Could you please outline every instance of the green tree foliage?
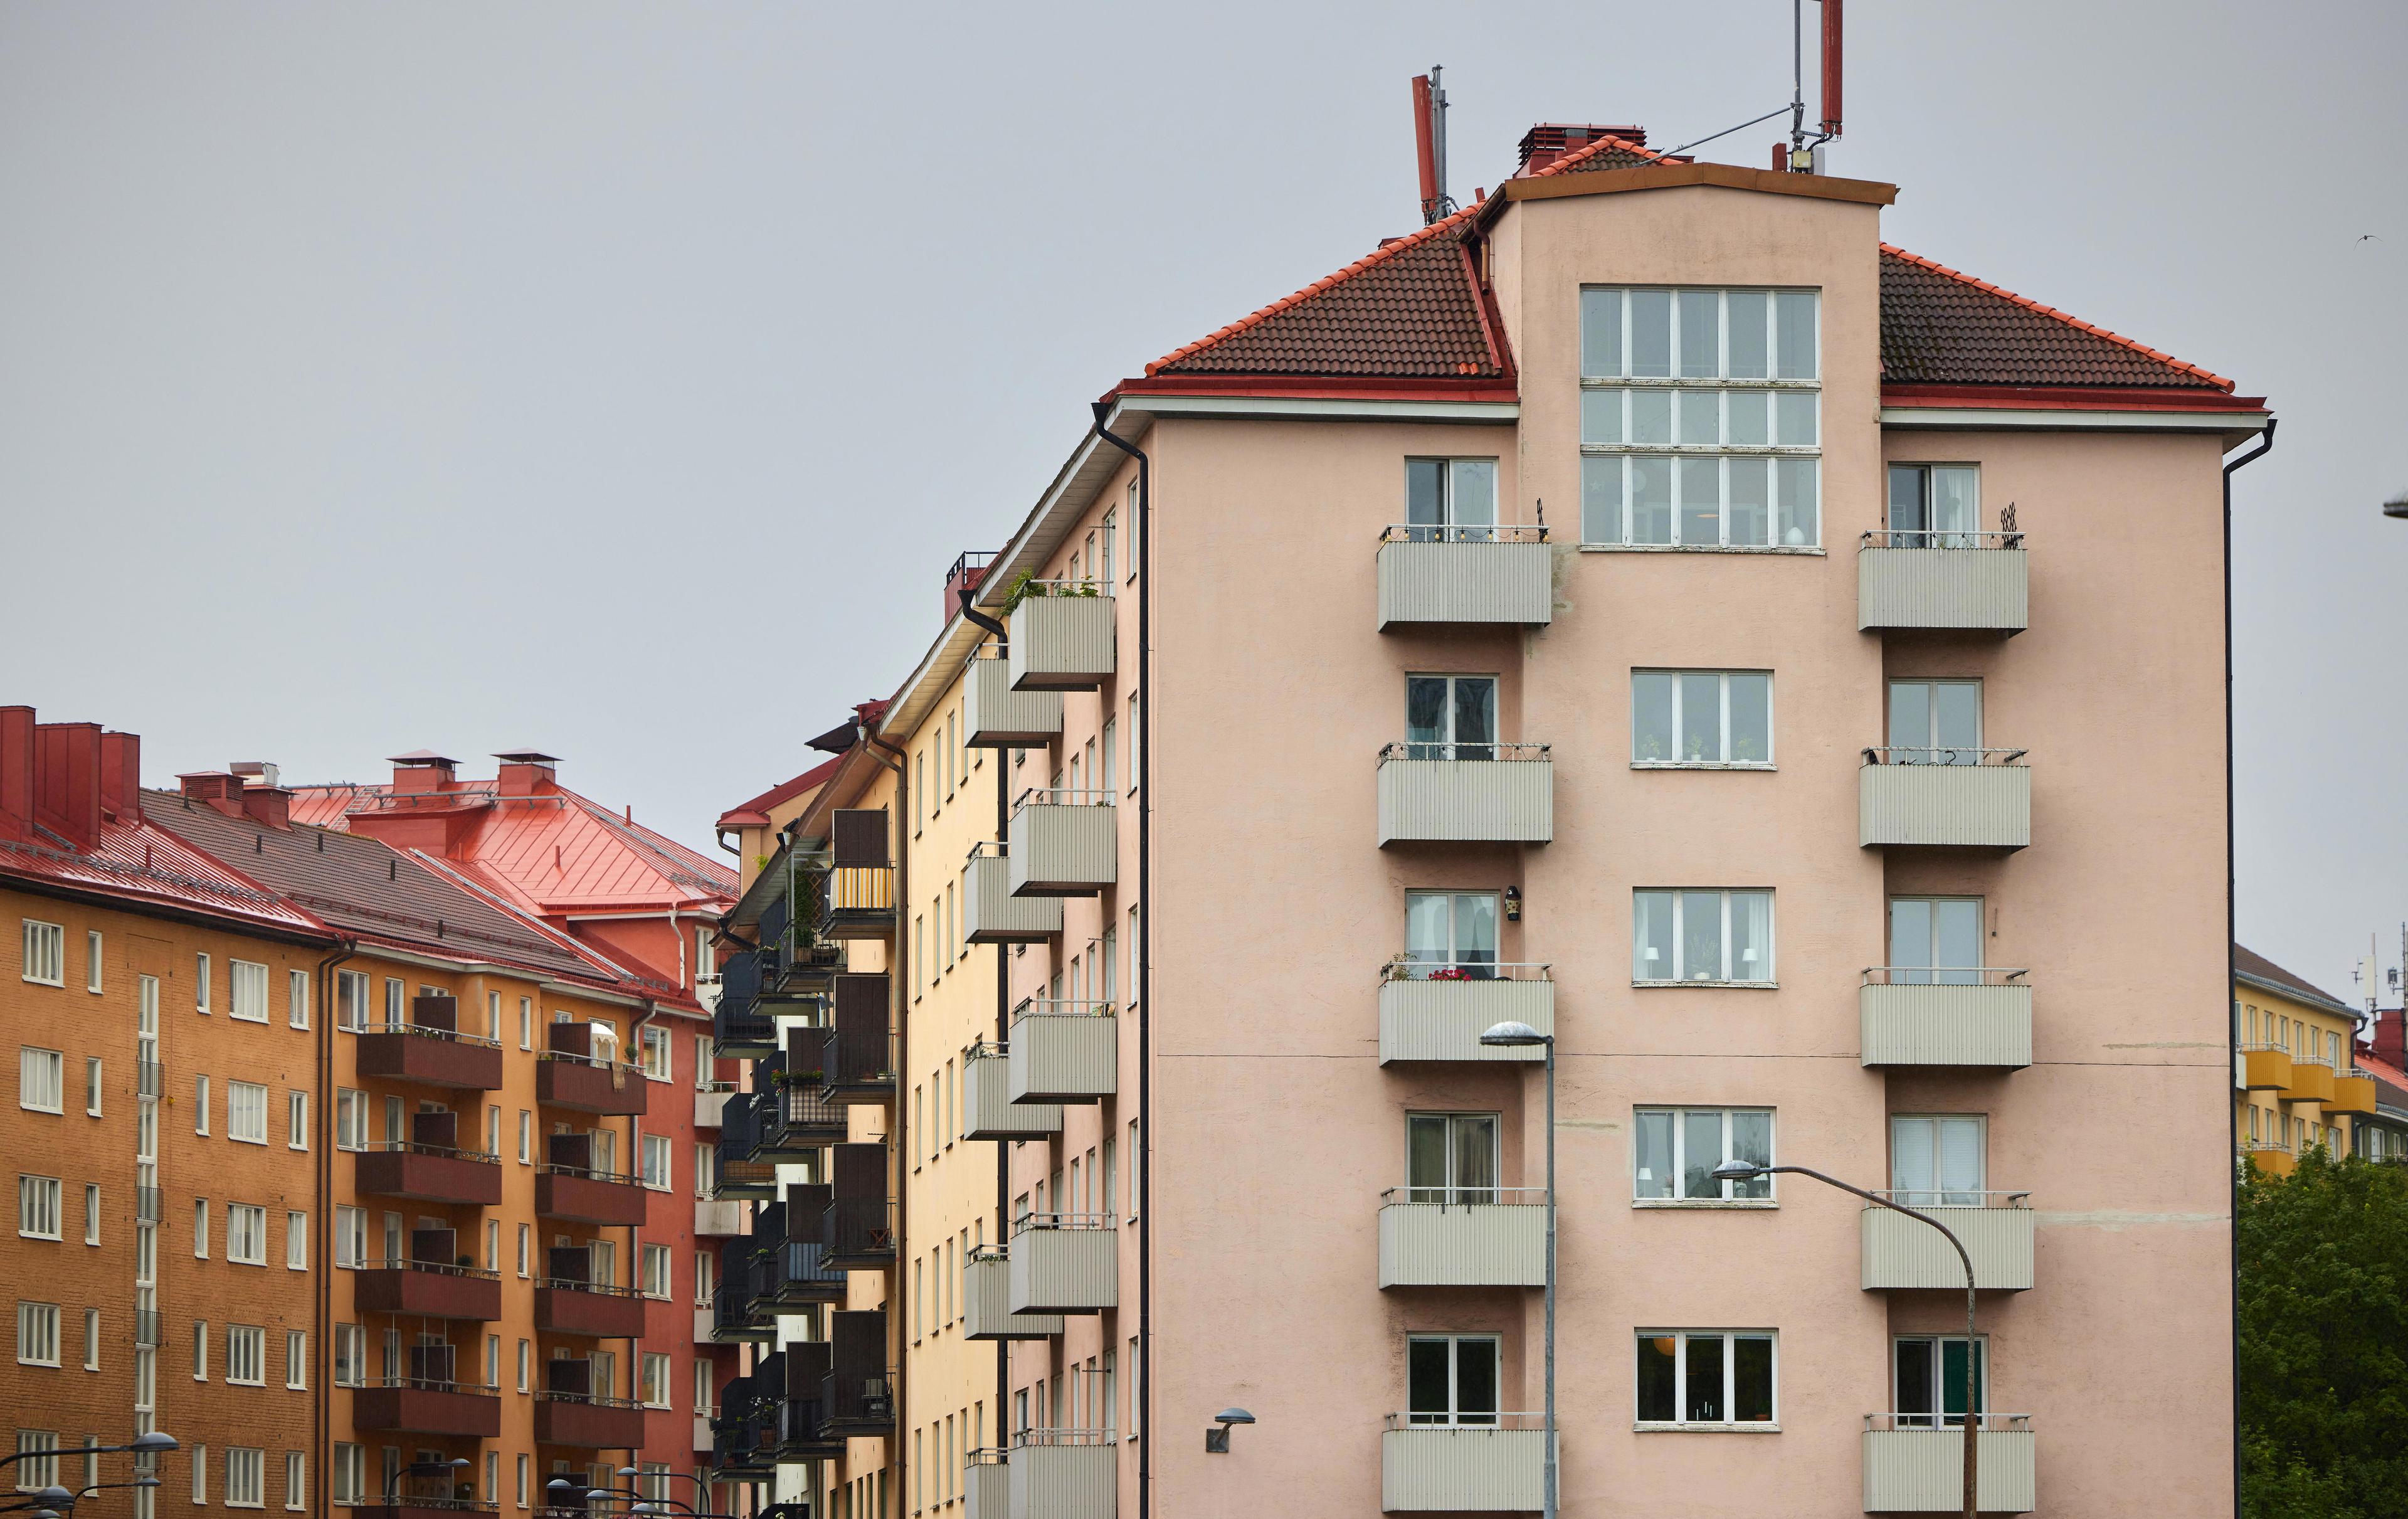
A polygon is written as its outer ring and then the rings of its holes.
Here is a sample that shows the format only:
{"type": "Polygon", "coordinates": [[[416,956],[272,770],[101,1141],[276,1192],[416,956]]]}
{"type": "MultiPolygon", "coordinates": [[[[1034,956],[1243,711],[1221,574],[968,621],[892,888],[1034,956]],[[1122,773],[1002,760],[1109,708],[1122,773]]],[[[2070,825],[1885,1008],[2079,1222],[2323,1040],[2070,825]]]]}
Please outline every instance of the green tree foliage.
{"type": "Polygon", "coordinates": [[[2320,1148],[2304,1156],[2287,1181],[2251,1171],[2238,1193],[2240,1354],[2238,1412],[2243,1461],[2244,1519],[2408,1519],[2408,1168],[2351,1158],[2335,1162],[2320,1148]]]}

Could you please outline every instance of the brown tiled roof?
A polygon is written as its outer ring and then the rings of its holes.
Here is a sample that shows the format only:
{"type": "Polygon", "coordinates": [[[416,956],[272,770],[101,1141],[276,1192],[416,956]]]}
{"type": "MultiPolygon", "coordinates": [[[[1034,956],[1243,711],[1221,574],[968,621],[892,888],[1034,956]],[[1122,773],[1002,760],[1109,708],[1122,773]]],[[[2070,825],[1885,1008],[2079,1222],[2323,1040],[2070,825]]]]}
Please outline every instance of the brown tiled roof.
{"type": "Polygon", "coordinates": [[[2233,382],[2129,339],[1953,269],[1885,244],[1880,251],[1881,351],[1885,380],[1904,383],[2230,389],[2233,382]]]}
{"type": "Polygon", "coordinates": [[[2236,943],[2232,946],[2236,973],[2277,984],[2311,1001],[2323,1003],[2346,1012],[2355,1013],[2347,1003],[2260,955],[2236,943]]]}
{"type": "MultiPolygon", "coordinates": [[[[1374,251],[1315,283],[1149,364],[1146,375],[1403,380],[1510,380],[1513,366],[1501,332],[1493,331],[1464,242],[1485,201],[1374,251]]],[[[1880,347],[1885,381],[1900,384],[2137,388],[2230,392],[2232,381],[2025,297],[1885,244],[1880,258],[1880,347]]],[[[1606,135],[1528,174],[1531,179],[1677,162],[1632,141],[1606,135]]]]}

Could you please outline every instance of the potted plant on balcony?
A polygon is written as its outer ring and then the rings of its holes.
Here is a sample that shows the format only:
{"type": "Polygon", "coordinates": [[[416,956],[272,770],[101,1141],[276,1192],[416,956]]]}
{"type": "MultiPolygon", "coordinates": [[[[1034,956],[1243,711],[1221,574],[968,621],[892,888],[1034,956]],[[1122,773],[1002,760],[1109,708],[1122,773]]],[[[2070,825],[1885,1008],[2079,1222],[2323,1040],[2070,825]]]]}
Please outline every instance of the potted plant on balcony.
{"type": "Polygon", "coordinates": [[[1455,982],[1467,982],[1474,979],[1467,967],[1457,965],[1448,965],[1431,972],[1427,979],[1433,981],[1455,982]]]}

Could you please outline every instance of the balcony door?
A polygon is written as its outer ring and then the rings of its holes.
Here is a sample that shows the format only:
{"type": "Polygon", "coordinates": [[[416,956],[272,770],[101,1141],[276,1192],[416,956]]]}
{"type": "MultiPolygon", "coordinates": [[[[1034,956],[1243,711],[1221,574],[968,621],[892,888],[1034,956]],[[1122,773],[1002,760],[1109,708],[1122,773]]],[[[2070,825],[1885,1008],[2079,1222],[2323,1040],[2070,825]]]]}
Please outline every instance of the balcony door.
{"type": "Polygon", "coordinates": [[[1894,680],[1889,682],[1888,746],[1891,764],[1979,765],[1983,739],[1982,688],[1979,680],[1894,680]]]}
{"type": "Polygon", "coordinates": [[[1453,979],[1492,980],[1498,964],[1498,896],[1491,893],[1408,892],[1406,896],[1408,964],[1411,979],[1424,980],[1444,970],[1461,973],[1453,979]]]}
{"type": "Polygon", "coordinates": [[[1494,1426],[1498,1422],[1499,1341],[1493,1336],[1411,1336],[1408,1361],[1408,1418],[1410,1425],[1431,1426],[1494,1426]]]}
{"type": "Polygon", "coordinates": [[[1888,522],[1893,548],[1973,548],[1979,544],[1979,472],[1971,466],[1893,465],[1888,467],[1888,522]]]}
{"type": "Polygon", "coordinates": [[[1408,1198],[1412,1202],[1459,1205],[1497,1201],[1498,1116],[1492,1113],[1413,1113],[1408,1115],[1408,1198]]]}
{"type": "Polygon", "coordinates": [[[1486,531],[1497,523],[1496,461],[1488,459],[1409,459],[1407,463],[1407,518],[1409,541],[1486,541],[1495,535],[1486,531]]]}
{"type": "Polygon", "coordinates": [[[1967,1357],[1972,1357],[1973,1411],[1977,1415],[1987,1412],[1987,1359],[1985,1340],[1968,1340],[1964,1336],[1914,1336],[1899,1338],[1894,1343],[1894,1411],[1900,1427],[1963,1426],[1966,1409],[1967,1357]]]}
{"type": "Polygon", "coordinates": [[[1482,675],[1415,675],[1408,677],[1408,758],[1492,760],[1497,738],[1497,677],[1482,675]]]}
{"type": "Polygon", "coordinates": [[[1983,904],[1981,898],[1939,897],[1893,897],[1890,903],[1888,980],[1893,984],[1977,985],[1981,983],[1983,904]]]}
{"type": "Polygon", "coordinates": [[[1901,1115],[1892,1117],[1892,1197],[1907,1207],[1980,1207],[1985,1183],[1985,1119],[1979,1115],[1901,1115]]]}

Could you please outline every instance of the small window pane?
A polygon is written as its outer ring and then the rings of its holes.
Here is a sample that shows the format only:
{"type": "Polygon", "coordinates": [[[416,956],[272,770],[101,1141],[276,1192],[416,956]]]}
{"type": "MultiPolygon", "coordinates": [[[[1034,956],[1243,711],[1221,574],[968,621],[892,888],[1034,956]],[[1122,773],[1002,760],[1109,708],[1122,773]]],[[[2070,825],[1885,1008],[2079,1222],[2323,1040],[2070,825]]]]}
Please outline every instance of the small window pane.
{"type": "Polygon", "coordinates": [[[1408,484],[1408,524],[1420,526],[1436,526],[1444,521],[1442,494],[1444,460],[1407,460],[1408,484]]]}
{"type": "Polygon", "coordinates": [[[1474,967],[1496,965],[1498,951],[1498,898],[1486,893],[1462,893],[1453,896],[1455,926],[1455,958],[1458,964],[1474,967]]]}
{"type": "Polygon", "coordinates": [[[1679,1416],[1675,1395],[1675,1356],[1678,1339],[1672,1335],[1643,1337],[1637,1341],[1638,1418],[1642,1422],[1672,1423],[1679,1416]]]}
{"type": "Polygon", "coordinates": [[[1582,293],[1583,355],[1582,371],[1585,377],[1618,377],[1622,372],[1622,291],[1616,290],[1586,290],[1582,293]]]}
{"type": "Polygon", "coordinates": [[[1718,545],[1721,541],[1720,460],[1684,457],[1678,460],[1681,498],[1681,543],[1698,546],[1718,545]]]}
{"type": "MultiPolygon", "coordinates": [[[[1728,1158],[1760,1166],[1771,1165],[1771,1112],[1761,1111],[1741,1111],[1732,1112],[1728,1158]]],[[[1750,1180],[1730,1183],[1732,1197],[1742,1199],[1763,1199],[1770,1197],[1771,1180],[1770,1176],[1760,1175],[1750,1180]]]]}
{"type": "Polygon", "coordinates": [[[1584,543],[1622,543],[1623,460],[1620,456],[1592,456],[1582,459],[1583,506],[1582,535],[1584,543]]]}
{"type": "MultiPolygon", "coordinates": [[[[1495,710],[1496,682],[1492,678],[1458,678],[1453,681],[1455,695],[1454,738],[1457,744],[1487,745],[1496,741],[1497,735],[1495,710]]],[[[1475,754],[1456,756],[1467,758],[1486,757],[1475,754]]]]}
{"type": "Polygon", "coordinates": [[[1727,677],[1729,718],[1728,758],[1737,763],[1768,763],[1771,757],[1770,675],[1736,673],[1727,677]]]}
{"type": "Polygon", "coordinates": [[[1720,1198],[1723,1185],[1711,1173],[1722,1161],[1722,1112],[1718,1110],[1689,1111],[1682,1114],[1683,1135],[1683,1196],[1691,1198],[1720,1198]]]}
{"type": "Polygon", "coordinates": [[[1623,417],[1624,391],[1590,389],[1582,393],[1582,442],[1598,444],[1617,444],[1623,441],[1623,417]]]}
{"type": "Polygon", "coordinates": [[[1770,1422],[1773,1416],[1773,1343],[1768,1336],[1736,1336],[1733,1341],[1733,1381],[1731,1419],[1735,1422],[1770,1422]]]}
{"type": "Polygon", "coordinates": [[[1408,740],[1416,743],[1439,743],[1445,739],[1444,726],[1447,712],[1448,682],[1443,679],[1413,677],[1408,679],[1408,740]]]}
{"type": "Polygon", "coordinates": [[[1728,443],[1734,446],[1764,446],[1770,442],[1770,394],[1763,391],[1732,391],[1724,393],[1727,406],[1728,443]]]}
{"type": "Polygon", "coordinates": [[[1663,378],[1671,374],[1670,292],[1636,290],[1629,292],[1630,355],[1630,374],[1636,377],[1663,378]]]}
{"type": "Polygon", "coordinates": [[[1443,1340],[1415,1340],[1409,1341],[1409,1413],[1414,1423],[1444,1423],[1451,1406],[1451,1345],[1443,1340]]]}
{"type": "Polygon", "coordinates": [[[1721,718],[1721,680],[1717,674],[1691,672],[1679,676],[1681,707],[1682,741],[1680,754],[1683,761],[1716,763],[1724,758],[1721,718]]]}
{"type": "Polygon", "coordinates": [[[1675,757],[1676,744],[1673,722],[1673,695],[1676,677],[1667,672],[1640,672],[1633,675],[1633,760],[1641,762],[1670,762],[1675,757]]]}
{"type": "Polygon", "coordinates": [[[1767,544],[1770,523],[1770,460],[1759,458],[1733,458],[1727,461],[1728,499],[1727,504],[1727,543],[1759,548],[1767,544]]]}
{"type": "Polygon", "coordinates": [[[1458,1423],[1494,1425],[1498,1409],[1498,1346],[1494,1340],[1469,1340],[1456,1341],[1456,1412],[1458,1423]]]}
{"type": "Polygon", "coordinates": [[[1681,376],[1708,379],[1720,373],[1720,293],[1713,291],[1684,291],[1679,295],[1681,376]]]}
{"type": "Polygon", "coordinates": [[[1775,395],[1778,443],[1783,446],[1813,446],[1817,440],[1816,416],[1817,397],[1813,393],[1784,391],[1775,395]]]}
{"type": "Polygon", "coordinates": [[[1686,1376],[1684,1419],[1694,1423],[1724,1423],[1727,1405],[1724,1394],[1724,1338],[1719,1335],[1690,1334],[1686,1337],[1684,1368],[1686,1376]]]}
{"type": "Polygon", "coordinates": [[[1782,545],[1790,547],[1810,546],[1819,542],[1819,509],[1816,465],[1813,459],[1786,458],[1776,461],[1775,480],[1778,497],[1776,523],[1782,545]]]}
{"type": "Polygon", "coordinates": [[[1629,443],[1641,446],[1664,446],[1673,442],[1672,417],[1673,392],[1660,390],[1640,390],[1627,393],[1630,398],[1629,443]]]}
{"type": "Polygon", "coordinates": [[[1936,925],[1936,960],[1942,968],[1938,979],[1947,984],[1977,984],[1982,962],[1981,903],[1976,899],[1944,899],[1934,904],[1936,925]]]}
{"type": "Polygon", "coordinates": [[[1727,294],[1728,345],[1728,376],[1733,379],[1766,379],[1768,375],[1768,299],[1766,292],[1732,292],[1727,294]]]}
{"type": "Polygon", "coordinates": [[[1774,979],[1771,936],[1771,897],[1770,893],[1754,891],[1730,893],[1729,910],[1734,964],[1731,979],[1753,982],[1769,982],[1774,979]]]}
{"type": "Polygon", "coordinates": [[[1783,292],[1777,295],[1777,379],[1815,379],[1818,373],[1816,340],[1816,295],[1811,292],[1783,292]]]}
{"type": "Polygon", "coordinates": [[[1668,1111],[1641,1111],[1635,1119],[1636,1170],[1635,1196],[1641,1198],[1670,1198],[1672,1195],[1673,1140],[1673,1114],[1668,1111]]]}
{"type": "Polygon", "coordinates": [[[1719,893],[1682,893],[1682,943],[1681,974],[1688,981],[1726,980],[1722,963],[1722,899],[1719,893]]]}
{"type": "Polygon", "coordinates": [[[1683,445],[1712,446],[1720,443],[1720,393],[1701,390],[1677,393],[1677,441],[1683,445]]]}
{"type": "Polygon", "coordinates": [[[1496,465],[1494,460],[1451,460],[1450,466],[1451,499],[1449,503],[1450,522],[1457,525],[1490,525],[1496,523],[1496,465]]]}
{"type": "Polygon", "coordinates": [[[1630,541],[1635,544],[1664,545],[1672,542],[1672,458],[1662,456],[1634,456],[1629,461],[1630,541]]]}
{"type": "MultiPolygon", "coordinates": [[[[1672,949],[1672,925],[1674,914],[1674,893],[1660,891],[1634,892],[1634,981],[1670,981],[1676,977],[1672,949]]],[[[1669,1166],[1669,1147],[1666,1157],[1669,1166]]]]}

